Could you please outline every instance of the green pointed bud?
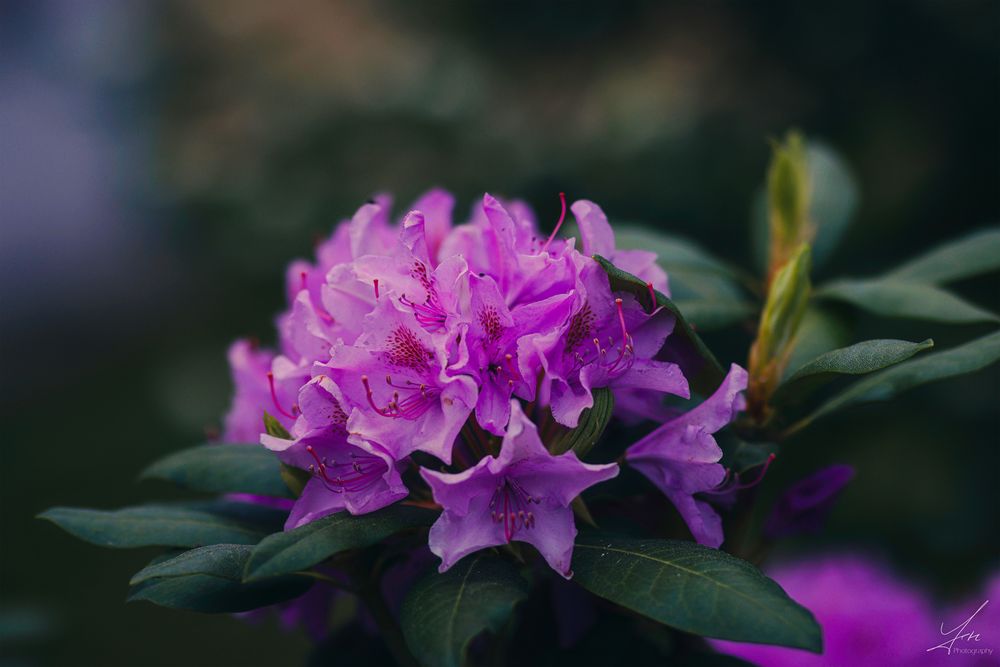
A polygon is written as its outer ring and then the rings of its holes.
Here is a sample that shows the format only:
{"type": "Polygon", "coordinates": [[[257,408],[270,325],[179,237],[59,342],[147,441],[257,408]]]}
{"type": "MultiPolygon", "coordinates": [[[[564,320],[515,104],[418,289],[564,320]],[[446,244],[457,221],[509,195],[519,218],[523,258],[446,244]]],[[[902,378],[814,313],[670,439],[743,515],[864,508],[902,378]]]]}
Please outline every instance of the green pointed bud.
{"type": "Polygon", "coordinates": [[[796,249],[788,261],[776,273],[770,285],[766,302],[760,319],[757,337],[751,349],[749,362],[751,379],[748,394],[751,412],[758,418],[766,418],[766,404],[775,389],[787,363],[792,343],[806,310],[810,293],[810,246],[803,242],[796,249]]]}
{"type": "Polygon", "coordinates": [[[800,244],[811,242],[815,229],[809,218],[811,185],[805,141],[799,132],[790,131],[784,143],[776,143],[768,173],[768,208],[770,235],[769,277],[772,279],[800,244]]]}

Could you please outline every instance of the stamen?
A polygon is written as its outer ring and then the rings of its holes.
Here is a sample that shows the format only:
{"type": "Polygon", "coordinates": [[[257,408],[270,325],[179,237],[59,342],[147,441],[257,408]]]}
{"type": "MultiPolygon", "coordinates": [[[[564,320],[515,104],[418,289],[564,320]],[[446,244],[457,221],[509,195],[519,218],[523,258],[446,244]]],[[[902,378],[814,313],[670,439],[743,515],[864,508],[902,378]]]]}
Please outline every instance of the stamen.
{"type": "MultiPolygon", "coordinates": [[[[277,411],[284,416],[290,419],[295,419],[296,415],[288,412],[282,407],[278,399],[275,386],[273,372],[268,371],[266,375],[268,380],[271,397],[277,411]]],[[[292,408],[292,413],[297,413],[298,409],[294,404],[292,408]]]]}
{"type": "Polygon", "coordinates": [[[338,463],[334,460],[329,461],[325,458],[321,459],[310,444],[305,448],[316,463],[309,466],[309,471],[317,475],[323,482],[327,489],[335,493],[355,492],[363,490],[383,476],[388,469],[387,463],[378,457],[367,454],[358,454],[352,451],[349,455],[350,462],[338,463]]]}
{"type": "Polygon", "coordinates": [[[384,408],[378,406],[375,402],[373,393],[367,375],[362,375],[361,379],[366,391],[366,396],[370,406],[381,416],[391,418],[417,419],[427,412],[441,393],[438,388],[409,380],[404,384],[395,384],[390,375],[385,376],[387,385],[394,388],[393,397],[384,408]],[[401,399],[399,390],[403,390],[408,395],[401,399]]]}
{"type": "Polygon", "coordinates": [[[657,307],[657,301],[656,292],[651,282],[647,282],[646,286],[649,293],[652,307],[654,311],[657,307]]]}
{"type": "Polygon", "coordinates": [[[535,516],[529,507],[533,503],[539,503],[540,499],[532,496],[514,479],[505,476],[498,483],[489,506],[492,520],[498,523],[503,522],[505,539],[509,543],[518,530],[523,528],[530,529],[535,526],[535,516]],[[501,503],[503,511],[498,513],[496,510],[501,503]]]}
{"type": "Polygon", "coordinates": [[[373,281],[375,300],[378,301],[380,296],[379,289],[379,281],[376,277],[373,281]]]}
{"type": "Polygon", "coordinates": [[[740,482],[740,473],[731,473],[731,470],[727,468],[725,477],[714,489],[702,493],[710,495],[722,495],[741,490],[749,489],[761,483],[768,470],[771,463],[776,457],[775,453],[771,453],[763,465],[760,473],[754,481],[747,483],[740,482]]]}
{"type": "Polygon", "coordinates": [[[557,223],[553,231],[545,243],[540,251],[545,252],[551,243],[555,238],[565,219],[567,208],[565,196],[565,192],[560,192],[559,195],[561,203],[561,213],[557,223]]]}

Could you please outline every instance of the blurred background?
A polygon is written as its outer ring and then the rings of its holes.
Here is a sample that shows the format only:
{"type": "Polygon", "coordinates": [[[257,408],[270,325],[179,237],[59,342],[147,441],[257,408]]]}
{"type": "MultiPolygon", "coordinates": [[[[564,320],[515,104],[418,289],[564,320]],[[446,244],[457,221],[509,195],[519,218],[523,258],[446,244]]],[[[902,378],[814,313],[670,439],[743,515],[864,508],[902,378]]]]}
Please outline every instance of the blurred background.
{"type": "MultiPolygon", "coordinates": [[[[112,552],[83,544],[32,517],[52,504],[111,507],[172,495],[171,489],[134,481],[145,464],[168,451],[198,443],[225,412],[230,386],[224,351],[240,335],[274,341],[272,318],[283,306],[283,267],[376,191],[393,192],[401,209],[427,187],[442,185],[458,194],[460,215],[485,191],[528,199],[543,221],[555,221],[559,193],[598,201],[614,221],[636,221],[697,241],[716,254],[752,270],[749,222],[770,154],[769,141],[794,126],[838,152],[860,188],[857,216],[840,248],[817,276],[874,274],[942,240],[998,221],[1000,170],[1000,4],[989,0],[808,3],[573,3],[264,1],[87,2],[40,0],[0,3],[0,453],[0,655],[5,664],[288,664],[302,661],[309,648],[303,636],[277,628],[124,603],[128,577],[150,558],[148,552],[112,552]]],[[[831,462],[851,463],[859,471],[821,540],[789,545],[788,550],[859,549],[879,554],[943,600],[971,592],[1000,555],[999,373],[996,369],[914,391],[895,403],[854,409],[792,440],[772,474],[775,488],[831,462]]],[[[856,318],[849,320],[855,337],[933,338],[944,348],[990,329],[856,318]]],[[[708,336],[724,362],[744,362],[749,338],[739,332],[708,336]]],[[[958,286],[974,303],[1000,309],[996,276],[958,286]]]]}

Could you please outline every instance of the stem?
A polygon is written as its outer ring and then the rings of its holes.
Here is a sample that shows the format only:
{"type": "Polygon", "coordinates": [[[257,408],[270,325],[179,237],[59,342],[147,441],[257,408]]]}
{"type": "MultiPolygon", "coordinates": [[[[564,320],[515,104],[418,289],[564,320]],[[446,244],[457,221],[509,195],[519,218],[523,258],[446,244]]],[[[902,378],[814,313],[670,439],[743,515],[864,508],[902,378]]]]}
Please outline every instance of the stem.
{"type": "Polygon", "coordinates": [[[375,584],[369,584],[362,589],[359,594],[371,613],[389,650],[399,667],[419,667],[418,663],[409,651],[400,628],[375,584]]]}

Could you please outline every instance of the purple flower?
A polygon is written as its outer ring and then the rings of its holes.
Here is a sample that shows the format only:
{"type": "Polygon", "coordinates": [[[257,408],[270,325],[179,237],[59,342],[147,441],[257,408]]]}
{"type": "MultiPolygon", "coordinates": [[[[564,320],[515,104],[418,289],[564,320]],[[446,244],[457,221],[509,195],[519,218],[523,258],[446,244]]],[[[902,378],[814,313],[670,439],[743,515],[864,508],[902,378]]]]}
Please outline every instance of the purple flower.
{"type": "Polygon", "coordinates": [[[779,498],[764,527],[764,533],[770,540],[802,533],[814,533],[819,532],[840,493],[853,478],[855,473],[851,466],[838,464],[820,470],[794,484],[779,498]]]}
{"type": "Polygon", "coordinates": [[[766,667],[818,667],[827,666],[878,667],[928,664],[928,656],[934,658],[929,664],[945,664],[938,656],[925,651],[936,643],[940,635],[927,601],[922,593],[900,580],[884,566],[858,556],[829,556],[818,560],[774,567],[768,572],[792,598],[813,612],[823,631],[824,649],[822,656],[795,649],[712,640],[712,645],[718,650],[766,667]]]}
{"type": "Polygon", "coordinates": [[[542,405],[550,405],[555,421],[572,428],[576,426],[581,412],[593,405],[592,388],[610,387],[618,392],[633,390],[689,396],[687,381],[675,364],[654,360],[674,326],[674,319],[662,308],[649,315],[631,295],[616,297],[612,294],[607,276],[599,264],[588,258],[576,254],[573,260],[578,270],[572,294],[574,301],[571,314],[559,328],[529,334],[519,340],[519,356],[524,367],[536,363],[542,370],[537,399],[542,405]]]}
{"type": "Polygon", "coordinates": [[[536,427],[524,414],[516,400],[511,406],[511,419],[498,457],[486,456],[476,466],[461,473],[449,474],[422,469],[420,473],[430,486],[435,500],[445,509],[431,529],[429,541],[432,552],[442,559],[440,571],[445,571],[466,555],[484,548],[505,544],[515,540],[534,545],[552,568],[568,579],[572,574],[570,567],[576,529],[570,502],[586,488],[618,475],[617,464],[592,465],[583,463],[571,452],[558,456],[550,455],[539,438],[536,427]]]}
{"type": "Polygon", "coordinates": [[[344,509],[353,514],[361,514],[374,511],[406,497],[408,492],[399,475],[400,464],[382,445],[354,436],[349,436],[346,427],[348,419],[343,406],[345,402],[333,381],[324,376],[318,376],[304,386],[299,395],[300,415],[292,429],[293,441],[265,435],[260,436],[262,445],[276,452],[283,463],[310,471],[313,475],[294,504],[284,527],[289,530],[344,509]]]}
{"type": "Polygon", "coordinates": [[[230,347],[228,357],[235,389],[230,409],[226,415],[222,441],[232,443],[255,443],[263,429],[263,416],[265,412],[271,413],[285,428],[290,428],[296,417],[294,403],[299,387],[309,378],[282,364],[281,357],[275,358],[273,351],[258,348],[255,343],[245,340],[238,340],[230,347]],[[278,377],[272,372],[271,368],[278,368],[278,377]]]}
{"type": "Polygon", "coordinates": [[[715,490],[726,478],[726,471],[719,463],[722,452],[712,435],[730,423],[746,404],[741,392],[746,388],[748,376],[745,370],[733,363],[728,374],[714,394],[697,407],[665,423],[629,448],[626,454],[626,460],[655,484],[670,500],[678,510],[698,543],[717,548],[723,543],[723,535],[720,517],[708,502],[695,498],[695,494],[715,490]]]}
{"type": "Polygon", "coordinates": [[[333,379],[351,409],[346,428],[352,435],[380,443],[399,460],[416,450],[426,451],[449,464],[455,438],[477,402],[477,387],[472,377],[449,373],[448,361],[451,344],[449,337],[432,335],[420,324],[412,310],[384,297],[365,319],[366,330],[354,345],[339,344],[334,347],[330,361],[315,368],[333,379]]]}

